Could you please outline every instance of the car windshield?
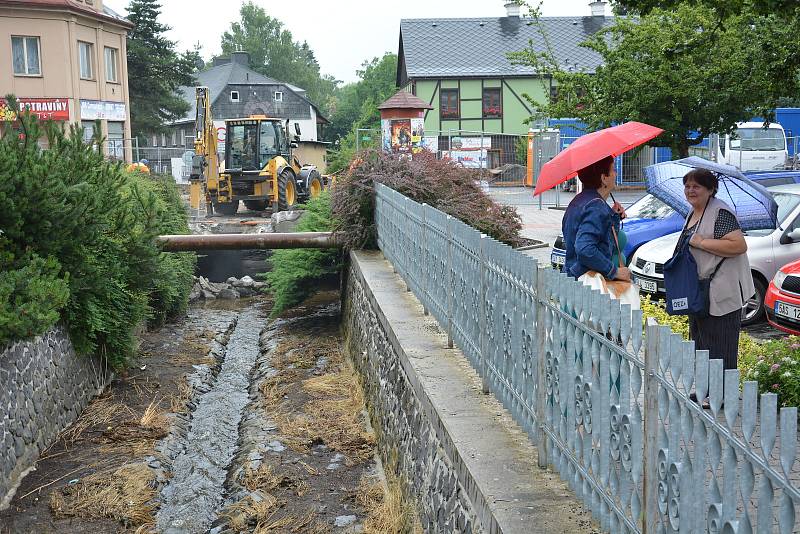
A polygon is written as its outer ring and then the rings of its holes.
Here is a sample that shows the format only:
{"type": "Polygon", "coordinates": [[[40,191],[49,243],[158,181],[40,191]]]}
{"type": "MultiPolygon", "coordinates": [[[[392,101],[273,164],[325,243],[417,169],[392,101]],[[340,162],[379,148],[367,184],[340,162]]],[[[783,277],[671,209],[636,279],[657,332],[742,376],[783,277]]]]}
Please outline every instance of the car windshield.
{"type": "Polygon", "coordinates": [[[229,148],[227,167],[231,169],[253,170],[258,169],[257,152],[257,144],[258,125],[254,120],[253,122],[235,124],[228,127],[227,140],[229,148]]]}
{"type": "Polygon", "coordinates": [[[626,209],[626,217],[631,218],[658,219],[663,219],[675,213],[675,210],[651,194],[647,194],[626,209]]]}
{"type": "MultiPolygon", "coordinates": [[[[777,219],[780,225],[785,225],[786,220],[800,202],[800,195],[788,193],[773,193],[773,197],[778,206],[777,219]]],[[[764,229],[760,230],[752,230],[746,231],[747,235],[760,236],[768,235],[774,231],[774,229],[764,229]]]]}
{"type": "Polygon", "coordinates": [[[740,144],[739,148],[733,145],[738,141],[734,139],[732,143],[732,149],[744,151],[779,151],[785,149],[785,136],[781,130],[773,128],[768,129],[758,128],[740,128],[736,130],[736,135],[740,144]]]}

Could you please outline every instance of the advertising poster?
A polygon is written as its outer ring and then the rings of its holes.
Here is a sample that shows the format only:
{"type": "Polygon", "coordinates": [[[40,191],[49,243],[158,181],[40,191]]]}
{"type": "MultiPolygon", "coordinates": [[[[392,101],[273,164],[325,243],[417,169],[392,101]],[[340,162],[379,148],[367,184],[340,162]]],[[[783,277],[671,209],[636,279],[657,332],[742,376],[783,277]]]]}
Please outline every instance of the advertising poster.
{"type": "Polygon", "coordinates": [[[430,136],[428,137],[423,137],[421,143],[422,148],[431,152],[435,154],[439,151],[439,140],[437,136],[430,136]]]}
{"type": "Polygon", "coordinates": [[[386,153],[390,153],[392,150],[392,134],[391,119],[381,119],[382,143],[382,150],[386,153]]]}
{"type": "Polygon", "coordinates": [[[487,168],[488,164],[487,149],[480,149],[478,150],[458,150],[442,151],[442,158],[454,161],[466,168],[487,168]]]}
{"type": "Polygon", "coordinates": [[[391,145],[393,153],[411,153],[412,132],[410,119],[395,119],[391,121],[391,145]]]}
{"type": "Polygon", "coordinates": [[[419,153],[422,149],[422,141],[424,134],[424,118],[410,118],[411,129],[411,133],[412,153],[419,153]]]}

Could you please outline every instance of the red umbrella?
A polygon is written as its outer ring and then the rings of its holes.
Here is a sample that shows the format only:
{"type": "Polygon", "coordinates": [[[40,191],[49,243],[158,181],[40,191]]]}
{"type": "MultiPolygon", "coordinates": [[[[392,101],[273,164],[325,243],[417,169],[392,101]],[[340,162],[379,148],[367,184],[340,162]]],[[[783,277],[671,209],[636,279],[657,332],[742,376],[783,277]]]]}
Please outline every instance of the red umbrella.
{"type": "Polygon", "coordinates": [[[534,192],[534,196],[554,187],[577,175],[579,170],[608,156],[617,156],[650,140],[662,133],[663,129],[637,122],[630,122],[594,132],[580,137],[549,161],[543,165],[537,180],[534,192]]]}

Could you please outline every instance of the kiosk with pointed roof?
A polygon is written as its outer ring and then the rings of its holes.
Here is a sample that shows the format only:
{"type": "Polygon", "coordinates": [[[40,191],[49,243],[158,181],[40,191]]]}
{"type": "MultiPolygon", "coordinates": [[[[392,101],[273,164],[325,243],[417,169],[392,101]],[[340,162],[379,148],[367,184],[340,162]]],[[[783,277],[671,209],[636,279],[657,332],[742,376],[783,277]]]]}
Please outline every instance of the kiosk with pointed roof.
{"type": "Polygon", "coordinates": [[[382,140],[382,148],[385,152],[398,154],[405,157],[409,157],[423,149],[424,125],[425,110],[433,109],[433,107],[409,92],[401,90],[377,107],[381,114],[382,140]]]}

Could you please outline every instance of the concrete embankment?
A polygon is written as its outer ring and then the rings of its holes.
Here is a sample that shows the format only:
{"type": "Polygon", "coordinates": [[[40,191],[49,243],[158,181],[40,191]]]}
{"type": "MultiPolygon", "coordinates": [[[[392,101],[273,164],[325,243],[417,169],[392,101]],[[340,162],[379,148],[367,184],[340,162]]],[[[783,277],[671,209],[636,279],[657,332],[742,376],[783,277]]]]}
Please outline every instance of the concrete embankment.
{"type": "Polygon", "coordinates": [[[384,460],[397,466],[408,496],[416,500],[424,532],[551,533],[596,532],[596,525],[555,474],[538,468],[536,450],[495,399],[481,393],[479,379],[458,349],[448,349],[446,338],[432,318],[424,316],[422,307],[379,252],[351,253],[343,320],[347,351],[362,378],[372,425],[376,429],[379,448],[384,460]]]}

